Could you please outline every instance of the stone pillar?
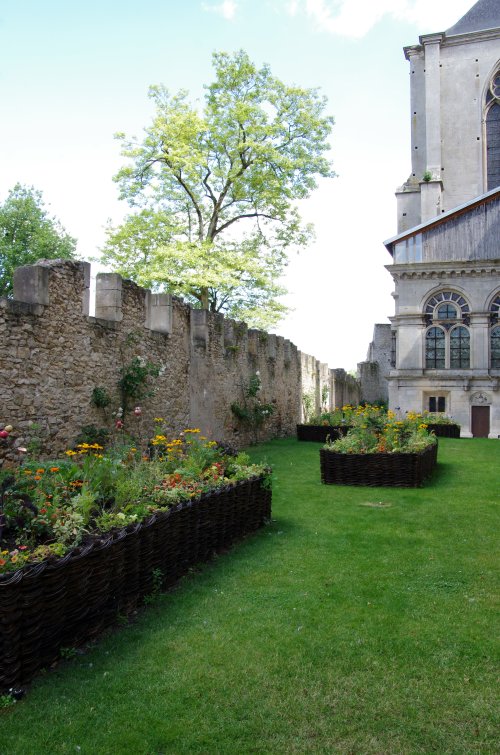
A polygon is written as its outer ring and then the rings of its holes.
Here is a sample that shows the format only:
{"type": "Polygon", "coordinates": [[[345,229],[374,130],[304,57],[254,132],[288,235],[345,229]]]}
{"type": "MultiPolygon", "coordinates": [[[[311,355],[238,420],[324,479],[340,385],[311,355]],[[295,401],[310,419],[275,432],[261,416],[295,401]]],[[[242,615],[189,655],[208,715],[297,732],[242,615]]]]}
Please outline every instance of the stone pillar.
{"type": "Polygon", "coordinates": [[[43,266],[34,264],[20,267],[14,270],[13,287],[13,292],[15,300],[32,304],[49,305],[49,269],[43,266]]]}
{"type": "Polygon", "coordinates": [[[95,318],[111,321],[121,321],[123,317],[122,310],[122,279],[120,275],[113,273],[99,273],[96,278],[96,299],[95,318]]]}
{"type": "Polygon", "coordinates": [[[145,327],[153,331],[166,334],[172,334],[172,296],[169,294],[154,294],[147,290],[146,293],[145,304],[146,310],[145,327]]]}
{"type": "Polygon", "coordinates": [[[191,309],[190,315],[191,317],[191,341],[193,346],[207,349],[209,337],[208,332],[208,311],[201,309],[191,309]]]}
{"type": "Polygon", "coordinates": [[[489,322],[489,318],[488,314],[472,314],[470,318],[470,365],[472,369],[488,372],[489,362],[489,339],[490,333],[489,322]]]}
{"type": "Polygon", "coordinates": [[[422,319],[421,315],[414,315],[412,316],[405,316],[403,320],[398,318],[397,327],[398,346],[397,355],[397,364],[396,366],[398,370],[416,369],[423,370],[423,365],[424,343],[423,342],[425,327],[422,323],[422,319]]]}
{"type": "Polygon", "coordinates": [[[426,166],[425,170],[430,176],[431,180],[421,183],[422,201],[421,212],[421,222],[424,222],[440,214],[441,208],[441,195],[442,191],[441,178],[441,88],[440,45],[445,36],[439,33],[435,34],[425,35],[420,38],[424,47],[425,61],[425,143],[426,166]]]}

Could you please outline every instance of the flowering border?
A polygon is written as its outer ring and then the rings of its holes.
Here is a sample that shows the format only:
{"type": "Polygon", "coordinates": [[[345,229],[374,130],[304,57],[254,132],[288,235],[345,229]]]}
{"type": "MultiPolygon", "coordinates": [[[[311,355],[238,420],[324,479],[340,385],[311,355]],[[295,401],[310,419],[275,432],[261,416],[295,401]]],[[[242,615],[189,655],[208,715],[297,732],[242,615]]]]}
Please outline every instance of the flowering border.
{"type": "Polygon", "coordinates": [[[262,526],[271,517],[271,493],[266,476],[262,475],[230,485],[181,503],[169,510],[157,512],[141,523],[135,523],[73,550],[60,559],[47,560],[0,576],[0,690],[29,682],[37,672],[57,660],[63,647],[72,647],[88,640],[116,621],[118,615],[128,613],[156,589],[156,581],[160,577],[162,590],[170,587],[196,563],[207,561],[214,553],[224,550],[237,540],[262,526]]]}

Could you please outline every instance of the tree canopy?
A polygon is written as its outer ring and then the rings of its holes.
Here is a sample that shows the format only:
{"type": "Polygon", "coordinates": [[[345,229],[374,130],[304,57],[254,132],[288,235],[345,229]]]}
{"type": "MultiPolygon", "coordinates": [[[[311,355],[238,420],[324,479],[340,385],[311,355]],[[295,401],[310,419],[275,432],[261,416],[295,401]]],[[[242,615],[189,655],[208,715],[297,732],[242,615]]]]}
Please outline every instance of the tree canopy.
{"type": "Polygon", "coordinates": [[[76,246],[76,240],[67,234],[59,220],[50,216],[44,206],[41,192],[31,187],[24,186],[18,183],[10,191],[4,203],[0,205],[0,296],[11,296],[13,289],[13,275],[15,268],[23,265],[32,264],[40,259],[53,259],[57,258],[70,259],[74,257],[76,246]]]}
{"type": "Polygon", "coordinates": [[[190,103],[185,90],[173,95],[162,85],[149,88],[157,111],[142,140],[116,135],[122,143],[122,154],[129,160],[116,176],[121,196],[134,209],[121,226],[108,228],[108,238],[101,257],[103,263],[144,285],[180,293],[202,307],[224,312],[262,328],[278,321],[286,308],[276,299],[284,291],[277,283],[286,263],[288,249],[306,246],[313,230],[303,224],[295,204],[316,189],[317,178],[334,176],[326,155],[333,119],[325,114],[326,100],[315,90],[286,85],[272,75],[267,64],[258,70],[243,50],[233,55],[223,52],[212,55],[216,79],[205,88],[204,108],[200,109],[190,103]]]}

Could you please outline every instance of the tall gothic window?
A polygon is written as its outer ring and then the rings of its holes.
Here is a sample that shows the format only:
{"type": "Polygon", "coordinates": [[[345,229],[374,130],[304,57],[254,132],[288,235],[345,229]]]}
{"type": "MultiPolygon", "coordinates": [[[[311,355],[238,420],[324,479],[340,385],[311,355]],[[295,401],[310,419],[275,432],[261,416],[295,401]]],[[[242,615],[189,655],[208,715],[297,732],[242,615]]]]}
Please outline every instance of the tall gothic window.
{"type": "Polygon", "coordinates": [[[500,185],[500,68],[493,76],[486,97],[486,111],[485,115],[486,133],[487,186],[488,191],[493,189],[500,185]]]}
{"type": "Polygon", "coordinates": [[[490,350],[491,368],[496,369],[500,369],[500,326],[496,326],[491,330],[490,341],[490,350]]]}
{"type": "Polygon", "coordinates": [[[450,333],[450,368],[470,368],[470,337],[468,329],[462,326],[459,326],[452,329],[450,333]]]}
{"type": "Polygon", "coordinates": [[[500,327],[499,323],[500,309],[500,293],[492,300],[490,307],[490,321],[491,325],[490,336],[490,366],[494,369],[500,369],[500,327]]]}
{"type": "Polygon", "coordinates": [[[445,352],[446,348],[445,341],[445,331],[439,327],[431,327],[426,334],[426,351],[425,355],[426,367],[432,369],[445,367],[445,352]]]}

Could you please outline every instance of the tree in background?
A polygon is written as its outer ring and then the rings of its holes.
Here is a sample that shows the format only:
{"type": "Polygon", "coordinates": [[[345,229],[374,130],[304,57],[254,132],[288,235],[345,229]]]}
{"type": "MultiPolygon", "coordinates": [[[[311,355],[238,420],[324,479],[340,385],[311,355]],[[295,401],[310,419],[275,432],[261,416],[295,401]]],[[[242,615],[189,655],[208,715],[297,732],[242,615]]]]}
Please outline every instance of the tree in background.
{"type": "Polygon", "coordinates": [[[4,203],[0,205],[0,296],[11,296],[13,289],[13,275],[15,268],[33,263],[40,259],[52,259],[59,258],[70,259],[74,257],[76,246],[76,240],[68,235],[58,220],[50,217],[44,207],[42,193],[34,188],[17,184],[10,191],[4,203]]]}
{"type": "Polygon", "coordinates": [[[272,76],[267,64],[258,70],[243,50],[233,55],[214,53],[215,81],[207,87],[202,113],[189,103],[186,91],[172,96],[164,86],[151,87],[150,94],[157,111],[142,141],[119,134],[123,155],[130,160],[115,177],[122,196],[135,210],[120,227],[110,228],[100,262],[146,286],[181,294],[197,306],[222,312],[260,328],[275,324],[287,309],[277,299],[284,291],[277,282],[286,264],[288,250],[305,246],[311,240],[312,228],[302,224],[295,201],[307,198],[316,186],[317,178],[334,176],[326,155],[333,119],[324,115],[326,102],[315,90],[288,86],[272,76]]]}

